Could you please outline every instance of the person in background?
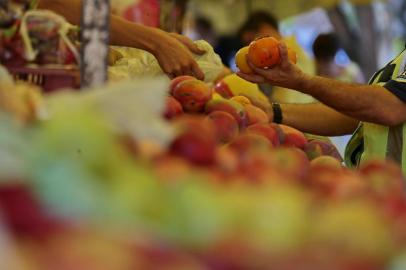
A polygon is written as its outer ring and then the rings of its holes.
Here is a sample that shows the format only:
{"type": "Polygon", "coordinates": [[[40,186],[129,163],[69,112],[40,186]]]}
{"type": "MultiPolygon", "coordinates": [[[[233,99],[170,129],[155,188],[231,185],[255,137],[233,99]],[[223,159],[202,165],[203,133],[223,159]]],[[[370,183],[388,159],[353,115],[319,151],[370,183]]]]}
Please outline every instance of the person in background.
{"type": "MultiPolygon", "coordinates": [[[[164,72],[172,78],[183,75],[192,75],[199,79],[203,79],[204,75],[196,62],[193,58],[192,53],[201,55],[205,52],[200,50],[191,40],[184,36],[178,34],[165,32],[157,28],[153,28],[130,22],[115,15],[111,15],[110,19],[111,25],[111,31],[110,41],[111,45],[124,46],[138,48],[150,52],[155,56],[164,72]]],[[[80,25],[82,0],[38,0],[38,8],[47,9],[51,10],[65,17],[70,23],[80,25]]]]}
{"type": "Polygon", "coordinates": [[[194,38],[204,40],[214,47],[217,45],[217,38],[216,33],[210,20],[204,17],[197,17],[195,20],[195,27],[196,37],[194,38]]]}
{"type": "MultiPolygon", "coordinates": [[[[297,53],[298,66],[307,73],[311,74],[315,74],[315,68],[313,60],[301,47],[293,36],[283,37],[279,31],[279,23],[275,16],[263,11],[257,11],[252,13],[237,33],[242,42],[243,46],[247,46],[255,39],[262,37],[270,36],[283,41],[292,49],[297,53]]],[[[283,103],[312,103],[317,101],[312,97],[294,90],[275,86],[270,88],[269,85],[260,85],[261,90],[268,96],[271,101],[283,103]]]]}
{"type": "Polygon", "coordinates": [[[357,83],[364,83],[365,81],[364,77],[358,65],[352,62],[344,66],[336,63],[335,58],[338,52],[341,48],[339,40],[337,36],[333,33],[327,33],[325,34],[320,34],[315,40],[312,47],[315,59],[316,69],[316,74],[323,77],[327,77],[332,78],[343,81],[357,83]]]}

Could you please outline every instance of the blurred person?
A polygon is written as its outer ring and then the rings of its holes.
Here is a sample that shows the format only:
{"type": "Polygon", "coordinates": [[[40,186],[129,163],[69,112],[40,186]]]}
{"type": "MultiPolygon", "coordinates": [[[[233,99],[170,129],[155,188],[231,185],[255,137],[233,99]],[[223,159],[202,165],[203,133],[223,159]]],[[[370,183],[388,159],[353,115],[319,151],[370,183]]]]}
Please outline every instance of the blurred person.
{"type": "Polygon", "coordinates": [[[216,33],[210,20],[204,17],[197,17],[195,20],[194,26],[195,30],[195,35],[196,33],[195,39],[201,39],[207,41],[211,46],[215,47],[217,43],[217,38],[216,33]]]}
{"type": "Polygon", "coordinates": [[[279,47],[281,58],[281,63],[273,68],[261,69],[254,66],[248,58],[248,62],[255,74],[238,73],[242,78],[255,83],[264,83],[294,89],[313,96],[322,103],[308,104],[284,104],[274,103],[270,114],[274,122],[285,124],[309,133],[326,136],[335,136],[354,133],[346,149],[345,159],[347,166],[352,167],[358,166],[366,161],[374,159],[389,159],[398,163],[406,174],[406,144],[404,140],[406,133],[406,49],[371,78],[369,85],[344,82],[333,79],[307,74],[296,65],[289,61],[286,43],[280,42],[279,47]]]}
{"type": "Polygon", "coordinates": [[[335,58],[339,50],[342,49],[338,37],[333,33],[329,33],[325,34],[320,34],[315,40],[312,47],[315,59],[316,69],[316,74],[320,76],[327,77],[349,82],[360,83],[365,83],[364,77],[358,65],[352,61],[348,64],[344,66],[336,63],[335,58]]]}
{"type": "MultiPolygon", "coordinates": [[[[296,52],[298,61],[297,64],[300,68],[310,74],[314,74],[315,70],[314,62],[311,58],[298,43],[295,36],[283,37],[279,31],[279,24],[276,17],[269,13],[261,11],[257,11],[252,13],[237,33],[242,42],[243,46],[247,46],[254,40],[258,38],[270,36],[283,41],[292,49],[296,52]]],[[[261,90],[268,96],[271,101],[286,103],[310,103],[317,101],[312,97],[294,90],[279,87],[275,86],[271,87],[264,85],[260,85],[261,90]]]]}
{"type": "MultiPolygon", "coordinates": [[[[192,75],[199,79],[203,79],[204,75],[196,62],[193,58],[192,53],[201,55],[205,52],[200,50],[191,40],[184,36],[178,34],[166,32],[157,28],[153,28],[130,22],[117,16],[112,14],[110,18],[110,42],[112,45],[132,47],[147,51],[154,55],[158,61],[162,69],[168,76],[173,77],[184,75],[192,75]]],[[[44,9],[48,9],[60,14],[66,18],[72,24],[80,25],[81,15],[81,9],[82,5],[81,0],[73,0],[69,1],[63,0],[41,0],[32,2],[38,2],[38,7],[44,9]]]]}

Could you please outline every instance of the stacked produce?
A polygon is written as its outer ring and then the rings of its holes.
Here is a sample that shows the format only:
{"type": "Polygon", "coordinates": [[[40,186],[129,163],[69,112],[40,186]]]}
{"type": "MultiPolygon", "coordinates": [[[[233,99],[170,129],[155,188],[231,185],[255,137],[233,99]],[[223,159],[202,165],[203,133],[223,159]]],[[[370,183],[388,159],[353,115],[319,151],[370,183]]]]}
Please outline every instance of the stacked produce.
{"type": "MultiPolygon", "coordinates": [[[[256,106],[252,100],[244,96],[222,97],[207,85],[188,76],[174,79],[168,88],[167,104],[164,116],[178,131],[167,147],[147,147],[143,140],[116,131],[109,118],[91,103],[79,101],[85,97],[78,93],[70,94],[79,99],[73,104],[62,98],[52,105],[57,109],[48,120],[21,126],[9,115],[15,115],[14,111],[8,110],[0,125],[0,157],[3,161],[0,178],[0,220],[10,232],[17,257],[5,259],[6,270],[16,260],[23,263],[18,269],[298,269],[346,269],[350,270],[401,269],[405,267],[406,227],[406,202],[404,190],[404,177],[397,165],[380,161],[372,161],[358,170],[344,168],[334,146],[325,141],[307,139],[303,133],[291,127],[269,123],[267,109],[256,106]]],[[[25,97],[8,95],[3,100],[5,104],[25,97]]]]}

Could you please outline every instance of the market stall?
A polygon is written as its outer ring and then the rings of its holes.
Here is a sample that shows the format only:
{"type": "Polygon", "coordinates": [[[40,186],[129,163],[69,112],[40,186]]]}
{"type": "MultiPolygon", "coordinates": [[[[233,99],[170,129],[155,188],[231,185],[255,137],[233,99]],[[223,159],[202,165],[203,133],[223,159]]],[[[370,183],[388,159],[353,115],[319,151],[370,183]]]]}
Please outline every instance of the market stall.
{"type": "MultiPolygon", "coordinates": [[[[242,80],[237,87],[220,78],[224,67],[211,46],[203,40],[195,43],[207,53],[193,56],[205,74],[205,81],[183,75],[170,79],[163,73],[157,60],[151,54],[133,48],[113,47],[122,56],[108,68],[108,1],[83,1],[82,48],[78,49],[74,34],[68,41],[61,35],[65,21],[40,13],[26,12],[27,30],[34,57],[30,60],[23,58],[18,62],[9,55],[28,57],[16,49],[22,40],[1,38],[2,62],[14,76],[0,78],[0,269],[21,270],[88,269],[94,270],[205,269],[260,269],[397,270],[406,268],[406,208],[405,177],[398,163],[373,158],[358,168],[347,168],[334,145],[324,138],[312,136],[292,127],[271,122],[270,112],[272,105],[263,93],[242,80]],[[46,91],[69,86],[65,78],[71,78],[71,88],[78,88],[78,70],[81,70],[82,90],[46,91]],[[41,54],[56,44],[54,57],[41,54]]],[[[256,41],[236,55],[238,68],[249,74],[253,68],[247,64],[246,53],[264,67],[280,65],[280,55],[275,48],[279,41],[268,37],[256,41]],[[273,48],[272,63],[264,63],[261,52],[273,48]]],[[[288,57],[291,64],[297,64],[295,49],[289,48],[288,57]]]]}

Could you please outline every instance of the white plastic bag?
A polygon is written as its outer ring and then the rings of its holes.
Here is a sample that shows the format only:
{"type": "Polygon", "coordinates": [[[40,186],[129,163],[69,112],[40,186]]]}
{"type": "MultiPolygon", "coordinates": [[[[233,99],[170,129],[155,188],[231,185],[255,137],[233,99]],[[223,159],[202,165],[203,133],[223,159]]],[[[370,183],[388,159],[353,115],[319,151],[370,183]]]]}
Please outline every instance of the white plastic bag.
{"type": "Polygon", "coordinates": [[[105,86],[87,90],[80,92],[68,92],[56,94],[48,98],[48,107],[51,118],[53,113],[59,110],[69,108],[69,110],[74,110],[83,106],[96,108],[106,118],[108,123],[112,125],[113,129],[120,134],[128,134],[141,141],[146,140],[151,141],[165,147],[172,140],[174,133],[170,125],[164,121],[162,114],[165,108],[165,98],[169,82],[165,76],[152,78],[138,78],[130,81],[112,82],[105,86]]]}
{"type": "MultiPolygon", "coordinates": [[[[116,47],[114,48],[123,55],[122,59],[118,60],[114,66],[109,68],[109,76],[110,80],[114,81],[129,78],[134,78],[142,76],[151,76],[153,77],[162,75],[163,72],[154,56],[147,52],[139,49],[124,47],[116,47]]],[[[194,55],[194,58],[205,75],[205,81],[209,83],[215,81],[223,70],[223,65],[221,59],[214,51],[211,45],[205,41],[201,40],[196,42],[198,47],[206,51],[206,53],[202,55],[194,55]]]]}

